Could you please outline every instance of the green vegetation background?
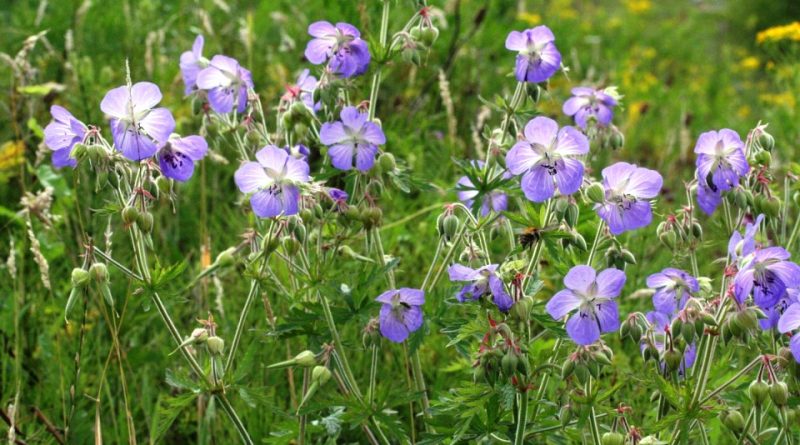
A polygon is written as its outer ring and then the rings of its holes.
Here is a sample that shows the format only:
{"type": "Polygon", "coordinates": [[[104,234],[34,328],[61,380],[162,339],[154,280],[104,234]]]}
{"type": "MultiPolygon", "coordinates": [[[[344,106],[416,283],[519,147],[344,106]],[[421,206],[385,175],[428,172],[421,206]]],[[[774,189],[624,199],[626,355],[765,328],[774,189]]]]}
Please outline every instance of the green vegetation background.
{"type": "MultiPolygon", "coordinates": [[[[71,412],[70,385],[77,393],[72,424],[74,443],[90,443],[98,408],[106,443],[126,442],[125,416],[116,361],[103,372],[112,343],[106,317],[90,301],[83,338],[78,321],[65,326],[62,309],[69,290],[69,271],[80,263],[80,226],[100,238],[107,220],[93,216],[78,221],[74,203],[92,191],[69,171],[52,172],[47,159],[36,161],[41,142],[35,127],[47,125],[49,104],[62,104],[85,122],[97,124],[108,135],[98,103],[108,89],[124,83],[124,60],[129,59],[133,79],[157,82],[183,134],[198,128],[179,76],[178,59],[199,32],[206,37],[205,55],[223,53],[235,57],[252,71],[257,91],[266,105],[276,104],[284,89],[308,63],[303,60],[307,24],[317,20],[353,22],[371,40],[379,27],[380,1],[277,0],[265,1],[24,1],[4,0],[0,9],[0,51],[14,57],[29,35],[48,31],[27,58],[30,70],[20,80],[6,59],[0,65],[0,257],[6,260],[13,239],[19,275],[11,280],[7,266],[0,265],[0,406],[4,413],[20,387],[20,425],[27,443],[55,443],[35,409],[61,429],[71,412]],[[53,186],[55,227],[36,226],[36,236],[50,265],[51,293],[43,287],[28,248],[23,220],[16,214],[22,194],[53,186]],[[51,82],[64,86],[46,95],[22,94],[17,87],[51,82]],[[14,374],[14,353],[23,353],[22,379],[14,374]],[[19,331],[14,332],[14,297],[21,302],[19,331]],[[74,358],[81,341],[80,373],[77,379],[74,358]],[[22,350],[13,348],[18,335],[22,350]]],[[[440,37],[420,68],[397,61],[386,70],[377,109],[387,134],[386,149],[408,164],[415,178],[427,185],[406,194],[394,190],[381,202],[387,223],[402,221],[384,229],[388,251],[400,259],[399,280],[402,285],[417,286],[431,258],[438,204],[455,199],[454,183],[459,174],[451,159],[476,157],[475,128],[484,105],[477,99],[512,94],[514,55],[503,48],[507,32],[546,23],[554,32],[569,75],[556,75],[538,110],[566,122],[559,109],[571,86],[588,83],[600,86],[616,85],[625,97],[614,119],[627,138],[623,150],[602,155],[593,167],[595,173],[611,160],[632,161],[663,172],[667,187],[658,207],[661,217],[683,201],[680,183],[691,178],[694,162],[691,150],[699,132],[728,126],[743,135],[762,120],[777,140],[777,159],[793,160],[798,153],[797,96],[800,91],[796,48],[757,45],[756,32],[800,16],[800,3],[789,1],[505,1],[450,0],[430,2],[445,12],[440,37]],[[449,89],[443,92],[439,71],[445,73],[449,89]]],[[[260,307],[252,313],[243,349],[246,353],[235,400],[253,436],[278,443],[295,438],[296,422],[287,403],[286,373],[267,373],[263,367],[308,347],[315,348],[328,339],[314,321],[289,315],[290,297],[273,293],[280,328],[271,330],[260,307]]],[[[157,250],[164,264],[187,260],[186,282],[201,266],[203,244],[209,245],[211,256],[236,243],[249,221],[238,209],[239,196],[231,180],[235,165],[206,160],[197,177],[179,188],[175,215],[165,205],[157,216],[157,250]]],[[[141,443],[154,436],[181,379],[171,343],[154,311],[127,288],[125,278],[114,273],[114,290],[127,305],[128,314],[119,336],[124,352],[123,367],[131,393],[131,410],[141,443]]],[[[337,316],[344,325],[359,378],[367,378],[369,357],[360,347],[360,328],[378,309],[370,300],[384,286],[376,271],[360,266],[332,274],[357,295],[336,301],[337,316]]],[[[230,335],[246,291],[247,281],[235,271],[223,276],[222,314],[215,289],[210,284],[171,299],[169,307],[187,333],[196,318],[214,310],[223,336],[230,335]]],[[[470,357],[446,346],[448,339],[433,322],[423,347],[424,368],[434,399],[470,379],[470,357]]],[[[179,412],[163,443],[229,443],[235,436],[225,419],[198,402],[179,412]]],[[[658,245],[654,225],[626,239],[639,262],[628,269],[627,294],[643,286],[645,275],[680,260],[658,245]]],[[[380,378],[387,391],[402,394],[404,377],[400,348],[384,348],[380,378]]],[[[642,378],[634,373],[641,364],[635,347],[618,348],[616,379],[642,378]]],[[[432,302],[425,312],[434,320],[454,320],[479,313],[432,302]]],[[[725,233],[710,233],[709,246],[700,251],[702,271],[711,274],[725,233]]],[[[413,1],[394,1],[390,30],[398,30],[416,9],[413,1]]],[[[339,398],[324,394],[313,417],[330,419],[339,398]]],[[[647,403],[647,392],[630,389],[628,404],[647,403]]],[[[557,271],[550,271],[541,300],[559,283],[557,271]]],[[[114,234],[117,255],[129,259],[123,235],[114,234]]],[[[446,299],[453,289],[442,283],[428,300],[446,299]]],[[[649,300],[627,300],[622,311],[647,308],[649,300]]],[[[234,160],[232,147],[216,147],[215,152],[234,160]]],[[[341,437],[359,441],[359,430],[344,430],[341,437]]],[[[359,98],[367,99],[369,86],[364,80],[359,98]]],[[[486,125],[496,125],[500,117],[495,111],[486,125]]],[[[649,420],[633,413],[637,426],[649,420]]],[[[309,426],[320,433],[327,423],[309,426]]]]}

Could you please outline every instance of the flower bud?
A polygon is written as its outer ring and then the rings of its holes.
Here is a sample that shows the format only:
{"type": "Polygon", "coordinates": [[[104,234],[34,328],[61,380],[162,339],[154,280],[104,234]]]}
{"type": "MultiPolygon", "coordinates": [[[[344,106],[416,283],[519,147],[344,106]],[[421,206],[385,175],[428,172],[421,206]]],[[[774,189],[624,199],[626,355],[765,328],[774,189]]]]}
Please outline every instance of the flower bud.
{"type": "Polygon", "coordinates": [[[624,146],[625,140],[624,134],[615,128],[610,137],[609,141],[610,147],[614,150],[618,150],[624,146]]]}
{"type": "Polygon", "coordinates": [[[442,225],[442,233],[446,240],[450,240],[454,238],[459,229],[460,223],[459,219],[453,214],[449,214],[443,218],[442,225]]]}
{"type": "Polygon", "coordinates": [[[96,262],[92,264],[89,270],[89,273],[94,281],[98,283],[106,283],[108,280],[108,273],[107,268],[105,264],[96,262]]]}
{"type": "Polygon", "coordinates": [[[764,166],[769,167],[771,163],[771,153],[768,151],[759,151],[754,157],[755,162],[760,165],[764,166]]]}
{"type": "Polygon", "coordinates": [[[579,208],[575,202],[571,202],[567,208],[565,213],[564,218],[568,226],[575,227],[578,221],[579,215],[579,208]]]}
{"type": "Polygon", "coordinates": [[[296,254],[300,247],[299,241],[290,236],[284,236],[281,241],[282,246],[287,255],[292,256],[296,254]]]}
{"type": "Polygon", "coordinates": [[[217,336],[210,336],[206,341],[207,348],[212,355],[221,355],[224,349],[224,340],[217,336]]]}
{"type": "Polygon", "coordinates": [[[683,339],[684,339],[686,343],[691,343],[694,339],[696,332],[694,323],[688,322],[682,325],[681,331],[681,335],[683,339]]]}
{"type": "Polygon", "coordinates": [[[633,254],[633,253],[626,249],[622,249],[620,252],[620,256],[623,261],[628,264],[636,264],[636,260],[634,255],[633,254]]]}
{"type": "Polygon", "coordinates": [[[519,360],[514,352],[510,351],[505,354],[501,360],[501,366],[503,373],[507,376],[513,376],[517,368],[519,360]]]}
{"type": "Polygon", "coordinates": [[[749,387],[749,394],[751,399],[756,406],[761,406],[769,395],[770,390],[769,385],[765,382],[759,379],[751,383],[749,387]]]}
{"type": "Polygon", "coordinates": [[[571,407],[568,405],[564,405],[560,410],[559,415],[559,419],[562,427],[566,427],[571,421],[573,417],[573,413],[571,407]]]}
{"type": "Polygon", "coordinates": [[[317,365],[317,360],[315,354],[309,350],[305,350],[295,356],[294,360],[297,365],[303,367],[311,367],[317,365]]]}
{"type": "Polygon", "coordinates": [[[232,247],[219,253],[215,260],[215,264],[216,264],[220,267],[229,267],[235,265],[235,256],[236,248],[232,247]]]}
{"type": "Polygon", "coordinates": [[[786,383],[781,381],[777,381],[772,383],[769,387],[769,395],[771,399],[776,406],[783,406],[787,403],[789,394],[788,387],[786,383]]]}
{"type": "Polygon", "coordinates": [[[140,230],[145,233],[150,233],[153,227],[154,219],[153,215],[149,212],[145,211],[137,215],[136,223],[140,230]]]}
{"type": "Polygon", "coordinates": [[[80,268],[73,268],[71,275],[71,281],[73,288],[80,288],[86,285],[90,278],[90,273],[84,269],[80,268]]]}
{"type": "Polygon", "coordinates": [[[139,211],[135,207],[131,206],[127,206],[122,210],[121,214],[124,224],[129,225],[133,224],[138,219],[139,211]]]}
{"type": "Polygon", "coordinates": [[[591,202],[596,203],[600,203],[604,202],[605,198],[605,191],[602,185],[598,183],[592,183],[586,190],[586,196],[591,202]]]}
{"type": "Polygon", "coordinates": [[[571,375],[572,375],[574,371],[576,366],[575,361],[569,358],[567,358],[563,364],[561,370],[561,375],[562,379],[566,379],[571,375]]]}
{"type": "Polygon", "coordinates": [[[300,209],[299,215],[302,220],[307,223],[313,221],[314,217],[312,210],[308,209],[309,208],[305,208],[301,210],[300,209]]]}
{"type": "Polygon", "coordinates": [[[541,97],[542,92],[542,88],[538,84],[534,83],[526,83],[525,85],[527,94],[534,104],[538,103],[541,97]]]}
{"type": "Polygon", "coordinates": [[[321,386],[325,384],[330,379],[332,375],[330,371],[327,367],[323,366],[315,366],[312,371],[311,379],[312,383],[316,383],[321,386]]]}
{"type": "Polygon", "coordinates": [[[666,247],[671,250],[674,250],[677,244],[677,234],[673,231],[669,230],[664,232],[659,235],[659,239],[662,243],[666,247]]]}
{"type": "Polygon", "coordinates": [[[770,134],[764,131],[762,131],[757,140],[760,146],[765,150],[769,152],[774,149],[775,142],[774,137],[770,134]]]}
{"type": "Polygon", "coordinates": [[[171,188],[172,180],[164,176],[159,176],[156,180],[156,185],[160,193],[166,194],[170,194],[171,188]]]}
{"type": "Polygon", "coordinates": [[[380,155],[378,159],[378,163],[383,171],[384,172],[393,172],[396,168],[396,162],[395,158],[391,153],[385,152],[380,155]]]}
{"type": "Polygon", "coordinates": [[[625,440],[624,435],[618,432],[607,432],[602,436],[601,443],[603,445],[623,445],[625,440]]]}
{"type": "Polygon", "coordinates": [[[729,412],[723,417],[722,421],[724,425],[734,432],[739,433],[744,430],[745,421],[741,413],[737,409],[729,412]]]}
{"type": "Polygon", "coordinates": [[[419,34],[419,38],[420,42],[424,44],[427,47],[431,47],[436,40],[437,40],[439,35],[439,31],[436,27],[432,26],[424,26],[419,34]]]}
{"type": "Polygon", "coordinates": [[[681,364],[682,358],[682,354],[676,350],[672,349],[668,350],[664,353],[664,361],[667,366],[668,370],[673,371],[678,370],[681,364]]]}
{"type": "Polygon", "coordinates": [[[83,160],[88,153],[88,149],[87,146],[81,143],[76,143],[70,152],[70,157],[74,158],[75,160],[79,161],[83,160]]]}

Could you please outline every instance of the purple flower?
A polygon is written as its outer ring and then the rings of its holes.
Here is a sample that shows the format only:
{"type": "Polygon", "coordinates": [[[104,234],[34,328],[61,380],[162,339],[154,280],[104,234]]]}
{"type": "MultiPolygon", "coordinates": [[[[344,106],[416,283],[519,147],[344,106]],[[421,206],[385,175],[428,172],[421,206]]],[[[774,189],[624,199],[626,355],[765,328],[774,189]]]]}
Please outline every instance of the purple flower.
{"type": "Polygon", "coordinates": [[[697,198],[698,204],[702,211],[708,215],[712,214],[721,203],[722,201],[721,193],[719,190],[715,191],[710,188],[706,181],[702,181],[698,178],[697,198]]]}
{"type": "Polygon", "coordinates": [[[285,150],[293,157],[297,159],[301,159],[307,162],[307,159],[310,154],[309,148],[302,144],[296,144],[298,145],[284,147],[285,150]]]}
{"type": "Polygon", "coordinates": [[[175,127],[175,121],[170,111],[163,107],[155,108],[162,99],[162,95],[159,89],[155,84],[148,82],[139,82],[130,86],[121,86],[108,91],[100,104],[101,111],[110,116],[110,124],[115,147],[127,158],[133,161],[138,161],[153,156],[161,145],[165,144],[175,127]]]}
{"type": "Polygon", "coordinates": [[[657,311],[667,314],[671,314],[679,310],[682,310],[688,298],[699,291],[699,284],[697,280],[686,272],[682,270],[671,268],[666,268],[660,272],[650,275],[647,279],[647,286],[655,290],[653,297],[653,305],[657,311]]]}
{"type": "Polygon", "coordinates": [[[740,177],[744,175],[750,170],[744,152],[744,145],[740,137],[735,131],[728,129],[723,129],[718,132],[713,130],[700,135],[693,151],[698,155],[696,162],[698,183],[702,184],[698,189],[698,204],[705,213],[712,214],[721,201],[720,192],[729,190],[738,185],[740,177]]]}
{"type": "Polygon", "coordinates": [[[334,25],[326,21],[319,21],[309,25],[308,32],[314,39],[309,41],[305,50],[305,57],[313,64],[317,65],[328,62],[328,66],[331,71],[347,78],[357,76],[364,73],[367,69],[370,61],[370,55],[367,43],[360,38],[360,33],[357,28],[349,24],[340,22],[334,25]]]}
{"type": "Polygon", "coordinates": [[[235,173],[234,179],[239,189],[244,193],[253,193],[250,200],[254,213],[261,218],[269,218],[281,215],[288,216],[297,214],[300,195],[297,183],[309,182],[309,166],[305,161],[291,157],[286,151],[272,145],[268,145],[256,153],[257,162],[244,162],[235,173]]]}
{"type": "Polygon", "coordinates": [[[521,186],[526,198],[534,202],[542,202],[552,197],[557,189],[563,195],[569,195],[579,190],[582,183],[584,164],[574,157],[588,153],[589,143],[585,136],[573,127],[564,127],[559,130],[557,123],[553,120],[545,117],[536,117],[527,123],[524,129],[525,139],[516,143],[506,155],[506,166],[513,175],[522,175],[521,186]]]}
{"type": "MultiPolygon", "coordinates": [[[[651,311],[645,316],[653,327],[652,343],[647,341],[647,337],[643,337],[640,347],[642,350],[650,343],[660,352],[664,352],[666,341],[665,334],[667,329],[671,324],[677,314],[671,316],[659,311],[651,311]]],[[[685,371],[693,366],[696,359],[696,343],[694,342],[686,346],[683,352],[682,360],[678,371],[679,375],[685,375],[685,371]]],[[[662,370],[667,366],[663,361],[660,364],[662,370]]]]}
{"type": "MultiPolygon", "coordinates": [[[[481,216],[487,216],[491,211],[500,212],[507,209],[507,195],[503,192],[498,190],[494,190],[484,194],[481,198],[481,216]]],[[[456,190],[458,199],[467,207],[472,208],[475,199],[480,193],[480,188],[476,186],[468,176],[462,176],[457,182],[456,190]]],[[[483,170],[485,163],[480,160],[474,160],[471,164],[479,170],[483,170]]],[[[489,179],[492,180],[496,177],[498,170],[493,168],[489,173],[489,179]]],[[[505,169],[501,175],[503,179],[508,179],[513,176],[505,169]]],[[[481,176],[477,179],[481,180],[481,176]]]]}
{"type": "Polygon", "coordinates": [[[548,79],[561,67],[561,55],[554,43],[555,38],[551,30],[545,26],[538,26],[521,32],[513,30],[507,37],[505,44],[506,49],[517,52],[515,74],[518,81],[535,83],[542,82],[548,79]]]}
{"type": "Polygon", "coordinates": [[[194,169],[194,163],[202,159],[207,154],[208,146],[206,141],[202,136],[193,135],[185,137],[171,137],[158,151],[157,156],[162,174],[167,177],[182,182],[187,180],[192,176],[194,169]]]}
{"type": "Polygon", "coordinates": [[[778,300],[774,305],[764,311],[768,318],[758,320],[763,331],[764,330],[769,330],[777,327],[779,320],[790,306],[798,302],[798,295],[800,295],[800,290],[795,288],[793,289],[787,289],[785,293],[778,300]]]}
{"type": "Polygon", "coordinates": [[[592,267],[583,265],[572,267],[563,280],[567,288],[560,291],[554,295],[546,305],[547,312],[556,320],[560,320],[570,313],[575,311],[566,324],[567,332],[574,342],[580,345],[589,345],[597,341],[602,333],[618,330],[620,324],[617,304],[614,300],[620,293],[627,279],[623,271],[613,268],[606,269],[598,274],[592,267]]]}
{"type": "Polygon", "coordinates": [[[330,147],[329,152],[333,167],[342,170],[348,170],[352,168],[354,155],[356,168],[363,172],[368,171],[374,164],[376,155],[378,151],[378,146],[386,142],[385,136],[380,126],[367,120],[367,114],[359,112],[356,107],[348,106],[341,111],[341,121],[324,123],[320,130],[320,141],[330,147]]]}
{"type": "Polygon", "coordinates": [[[651,222],[652,218],[651,204],[648,200],[657,196],[661,189],[663,181],[661,176],[658,172],[631,164],[622,162],[618,162],[602,170],[603,182],[605,190],[605,202],[601,204],[596,204],[595,209],[600,217],[607,223],[612,234],[618,235],[626,231],[646,226],[651,222]]]}
{"type": "Polygon", "coordinates": [[[791,254],[781,247],[771,247],[755,251],[740,261],[741,266],[734,280],[734,293],[737,301],[741,304],[752,294],[754,303],[763,309],[767,309],[776,304],[788,288],[800,287],[800,266],[788,260],[791,254]]]}
{"type": "MultiPolygon", "coordinates": [[[[787,333],[797,330],[800,326],[800,302],[795,301],[782,314],[777,324],[778,331],[781,333],[787,333]]],[[[794,357],[797,362],[800,362],[800,334],[795,332],[791,337],[790,348],[794,357]]]]}
{"type": "MultiPolygon", "coordinates": [[[[501,191],[492,191],[485,194],[481,199],[481,216],[487,216],[492,210],[498,213],[507,209],[507,195],[501,191]]],[[[457,198],[468,207],[471,208],[474,203],[474,200],[480,193],[471,180],[466,176],[462,176],[457,182],[457,198]]]]}
{"type": "Polygon", "coordinates": [[[403,288],[399,289],[386,291],[376,298],[376,301],[383,303],[379,317],[381,334],[388,339],[398,343],[402,342],[413,332],[420,328],[423,323],[423,312],[420,306],[424,303],[424,291],[410,288],[403,288]]]}
{"type": "Polygon", "coordinates": [[[734,231],[729,241],[728,248],[728,252],[734,262],[738,261],[738,259],[746,257],[755,251],[755,236],[761,223],[765,217],[761,213],[756,219],[754,223],[747,224],[743,236],[739,231],[734,231]]]}
{"type": "Polygon", "coordinates": [[[470,282],[466,284],[456,296],[459,302],[463,302],[471,300],[476,300],[485,295],[491,293],[494,303],[502,312],[506,312],[513,306],[514,302],[505,290],[503,283],[496,273],[498,266],[497,264],[487,265],[477,269],[473,269],[459,264],[453,264],[448,269],[449,276],[451,281],[470,282]]]}
{"type": "Polygon", "coordinates": [[[318,81],[316,77],[311,75],[309,69],[304,69],[300,74],[295,84],[287,86],[286,91],[282,97],[283,101],[291,103],[298,99],[304,104],[313,112],[318,111],[321,107],[321,102],[314,103],[314,93],[318,85],[318,81]]]}
{"type": "Polygon", "coordinates": [[[87,131],[87,126],[73,116],[69,111],[62,107],[57,105],[53,105],[50,110],[53,120],[48,124],[44,130],[44,141],[46,146],[53,151],[52,160],[54,167],[59,168],[67,166],[74,168],[77,164],[76,160],[70,157],[71,151],[75,144],[83,141],[87,131]]]}
{"type": "Polygon", "coordinates": [[[336,188],[328,188],[328,196],[337,204],[343,204],[348,200],[349,196],[346,192],[340,189],[336,188]]]}
{"type": "Polygon", "coordinates": [[[573,116],[576,123],[581,128],[586,129],[591,118],[601,126],[607,126],[611,122],[613,115],[612,108],[617,105],[617,101],[603,90],[597,90],[587,87],[577,87],[570,90],[573,96],[564,103],[563,108],[564,115],[573,116]]]}
{"type": "Polygon", "coordinates": [[[180,57],[180,68],[185,87],[185,94],[188,95],[197,88],[196,80],[199,72],[208,65],[208,60],[202,57],[202,52],[204,44],[204,39],[202,35],[198,35],[193,43],[192,50],[182,53],[180,57]]]}
{"type": "Polygon", "coordinates": [[[214,111],[222,114],[231,112],[235,106],[239,113],[244,112],[247,104],[248,90],[254,87],[251,72],[241,66],[235,59],[222,55],[217,55],[212,58],[207,67],[201,70],[197,75],[196,82],[197,88],[207,90],[209,103],[214,111]]]}

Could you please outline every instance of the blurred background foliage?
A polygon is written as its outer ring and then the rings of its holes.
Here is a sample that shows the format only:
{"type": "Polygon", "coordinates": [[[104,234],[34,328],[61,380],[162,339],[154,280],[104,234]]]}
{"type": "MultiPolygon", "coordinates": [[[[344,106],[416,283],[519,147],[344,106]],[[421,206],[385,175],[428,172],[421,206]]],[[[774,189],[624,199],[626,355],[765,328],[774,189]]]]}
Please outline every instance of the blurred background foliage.
{"type": "MultiPolygon", "coordinates": [[[[0,396],[4,413],[18,390],[25,410],[18,414],[26,443],[56,443],[47,422],[62,428],[70,417],[76,444],[90,442],[97,413],[108,443],[127,442],[119,373],[107,360],[111,345],[107,314],[89,303],[84,323],[64,323],[63,306],[69,290],[69,271],[79,264],[83,231],[102,238],[109,219],[87,213],[93,187],[71,171],[53,171],[40,132],[49,121],[48,106],[62,104],[84,122],[96,124],[109,134],[98,104],[107,90],[124,83],[126,58],[134,80],[157,82],[184,135],[197,130],[198,121],[184,96],[177,61],[199,33],[206,37],[206,54],[224,53],[237,58],[253,72],[256,89],[265,105],[274,106],[287,86],[307,64],[303,59],[308,24],[317,20],[353,22],[369,41],[376,38],[380,17],[380,1],[281,0],[257,1],[209,0],[40,0],[3,0],[0,14],[0,257],[16,259],[0,267],[0,341],[3,345],[0,396]],[[44,287],[20,210],[22,196],[48,187],[53,188],[52,225],[34,219],[35,240],[48,264],[52,291],[44,287]],[[15,379],[13,355],[22,352],[23,380],[15,379]],[[14,297],[21,303],[19,326],[14,326],[14,297]],[[72,407],[69,390],[74,383],[78,394],[72,407]],[[27,38],[44,33],[25,50],[27,38]],[[74,358],[82,350],[78,374],[74,358]]],[[[537,110],[567,123],[559,108],[573,85],[617,86],[624,99],[613,120],[627,138],[623,150],[596,154],[591,169],[595,174],[612,159],[638,163],[663,172],[666,187],[658,206],[661,218],[683,202],[682,182],[692,179],[694,140],[700,132],[729,126],[743,136],[761,120],[777,140],[774,158],[781,163],[797,158],[800,133],[796,106],[800,91],[800,3],[794,1],[518,0],[445,0],[429,2],[440,10],[440,37],[419,67],[397,60],[386,69],[376,111],[388,136],[385,148],[407,164],[419,185],[408,194],[392,189],[383,200],[386,248],[401,260],[398,281],[411,287],[420,283],[436,242],[435,220],[442,203],[455,199],[454,184],[460,173],[451,159],[472,159],[484,152],[483,126],[496,126],[502,116],[478,99],[512,95],[514,55],[503,48],[507,32],[545,24],[553,30],[569,71],[554,77],[537,110]]],[[[191,265],[181,278],[187,280],[219,252],[237,243],[250,222],[239,209],[240,196],[233,185],[233,147],[211,146],[216,155],[204,161],[200,175],[178,189],[176,209],[164,204],[157,215],[156,248],[164,264],[185,260],[191,265]]],[[[250,368],[237,398],[253,435],[279,444],[295,437],[296,419],[289,414],[285,373],[266,373],[264,366],[327,340],[322,329],[292,313],[288,296],[277,296],[277,329],[266,322],[263,312],[252,317],[245,348],[250,368]]],[[[123,276],[115,276],[114,292],[123,295],[128,315],[119,335],[125,354],[122,367],[132,393],[132,412],[140,438],[154,437],[171,404],[181,405],[179,371],[170,374],[172,345],[154,311],[127,288],[123,276]]],[[[423,360],[433,398],[470,379],[470,357],[448,347],[442,329],[480,315],[480,309],[445,305],[454,288],[443,283],[429,298],[423,360]]],[[[247,282],[235,271],[169,302],[185,330],[210,310],[219,315],[221,333],[232,331],[247,282]]],[[[340,280],[354,290],[337,302],[360,378],[367,375],[369,359],[360,346],[359,331],[378,306],[368,303],[384,284],[376,270],[358,266],[340,280]]],[[[193,410],[173,410],[177,418],[164,443],[228,443],[234,432],[199,400],[193,410]]],[[[628,269],[628,294],[644,286],[644,276],[680,260],[658,245],[654,226],[623,237],[639,261],[628,269]]],[[[616,379],[630,378],[641,363],[635,347],[618,348],[616,379]]],[[[726,234],[709,230],[709,244],[701,253],[701,269],[711,275],[726,234]]],[[[397,31],[418,8],[416,1],[394,1],[389,30],[397,31]]],[[[387,349],[381,370],[381,380],[405,379],[400,355],[387,349]]],[[[316,432],[341,422],[335,409],[320,409],[316,432]]],[[[560,274],[546,271],[543,302],[560,283],[560,274]]],[[[122,258],[129,257],[122,234],[110,234],[122,258]]],[[[648,307],[649,299],[629,299],[621,311],[648,307]]],[[[355,99],[367,99],[370,85],[364,80],[355,99]]],[[[347,430],[341,436],[358,442],[360,432],[347,430]]],[[[635,425],[646,423],[634,413],[635,425]]],[[[338,403],[332,393],[327,405],[338,403]]],[[[712,219],[707,227],[722,227],[712,219]]],[[[632,395],[646,400],[646,392],[632,395]]]]}

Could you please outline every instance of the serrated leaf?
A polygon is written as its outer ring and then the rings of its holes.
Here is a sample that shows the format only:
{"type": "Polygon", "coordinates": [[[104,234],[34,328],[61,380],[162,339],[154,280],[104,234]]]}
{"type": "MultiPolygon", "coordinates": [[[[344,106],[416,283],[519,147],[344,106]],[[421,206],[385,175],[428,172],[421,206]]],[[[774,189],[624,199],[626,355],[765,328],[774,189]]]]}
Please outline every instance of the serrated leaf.
{"type": "Polygon", "coordinates": [[[150,438],[150,444],[158,443],[171,426],[182,411],[186,408],[197,398],[198,394],[193,392],[187,392],[174,397],[168,396],[159,398],[156,410],[154,417],[153,426],[150,438]]]}

